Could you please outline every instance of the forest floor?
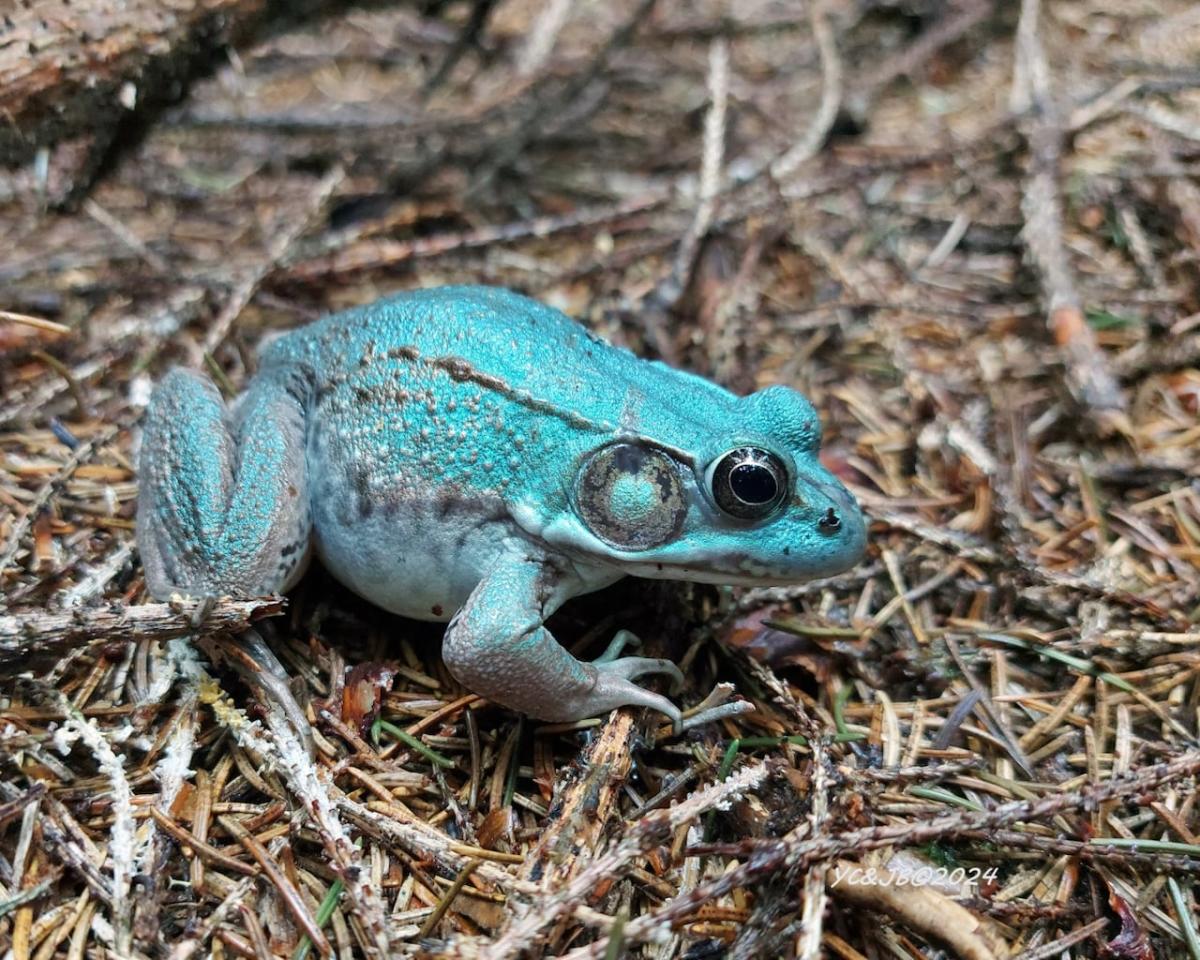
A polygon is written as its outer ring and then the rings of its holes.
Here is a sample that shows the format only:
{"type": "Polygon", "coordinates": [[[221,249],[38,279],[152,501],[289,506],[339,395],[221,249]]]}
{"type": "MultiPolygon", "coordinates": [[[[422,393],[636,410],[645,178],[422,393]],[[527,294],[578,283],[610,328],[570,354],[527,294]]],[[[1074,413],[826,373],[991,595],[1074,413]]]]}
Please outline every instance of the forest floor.
{"type": "Polygon", "coordinates": [[[227,55],[182,101],[123,134],[90,185],[68,148],[0,176],[0,386],[0,948],[13,958],[354,956],[535,957],[1200,957],[1195,884],[1200,864],[1200,110],[1200,11],[1185,0],[1005,4],[980,0],[539,4],[510,0],[463,46],[466,7],[424,18],[406,5],[303,24],[227,55]],[[389,618],[314,569],[285,600],[223,601],[195,628],[190,606],[148,603],[133,539],[139,421],[154,380],[174,364],[206,369],[231,394],[246,382],[265,336],[392,291],[462,282],[510,286],[567,311],[610,340],[744,391],[780,382],[806,392],[824,419],[823,460],[853,488],[871,522],[868,556],[846,575],[794,588],[736,590],[632,580],[570,603],[551,624],[570,649],[590,658],[623,626],[684,666],[686,707],[728,698],[756,708],[673,735],[658,716],[630,710],[564,728],[525,721],[462,690],[439,660],[439,627],[389,618]],[[316,744],[313,760],[235,632],[253,621],[288,672],[316,744]]]}

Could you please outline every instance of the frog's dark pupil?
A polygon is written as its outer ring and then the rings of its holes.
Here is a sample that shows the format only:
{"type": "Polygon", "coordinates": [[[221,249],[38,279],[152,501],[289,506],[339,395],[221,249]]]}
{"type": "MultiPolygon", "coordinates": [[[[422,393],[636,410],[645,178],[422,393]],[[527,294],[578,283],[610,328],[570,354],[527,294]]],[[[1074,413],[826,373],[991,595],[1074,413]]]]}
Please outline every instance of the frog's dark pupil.
{"type": "Polygon", "coordinates": [[[788,486],[787,472],[779,457],[769,451],[756,447],[746,446],[729,451],[711,467],[711,492],[716,505],[726,514],[736,519],[749,521],[762,520],[771,515],[782,500],[788,486]]]}
{"type": "Polygon", "coordinates": [[[730,489],[739,499],[748,504],[763,504],[772,501],[777,493],[777,482],[773,473],[769,468],[757,463],[740,463],[730,472],[729,479],[730,489]]]}

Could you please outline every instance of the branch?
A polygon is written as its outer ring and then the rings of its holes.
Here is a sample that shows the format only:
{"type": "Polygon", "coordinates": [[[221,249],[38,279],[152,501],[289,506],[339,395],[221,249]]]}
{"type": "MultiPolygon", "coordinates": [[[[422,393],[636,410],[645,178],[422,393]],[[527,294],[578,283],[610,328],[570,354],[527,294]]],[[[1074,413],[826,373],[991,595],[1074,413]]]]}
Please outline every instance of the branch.
{"type": "MultiPolygon", "coordinates": [[[[615,878],[648,846],[704,813],[758,786],[766,777],[767,765],[759,764],[736,772],[726,780],[702,790],[668,810],[651,813],[630,828],[613,848],[599,856],[562,886],[541,900],[501,934],[480,954],[481,960],[511,960],[536,942],[544,929],[582,904],[601,881],[615,878]]],[[[602,947],[598,956],[604,956],[602,947]]]]}
{"type": "MultiPolygon", "coordinates": [[[[1135,796],[1162,784],[1193,776],[1200,770],[1200,752],[1189,752],[1172,761],[1147,767],[1134,776],[1116,778],[1089,790],[1003,804],[991,810],[942,816],[923,823],[900,823],[866,828],[804,840],[795,836],[725,845],[691,847],[687,855],[721,852],[740,857],[742,864],[667,902],[656,912],[643,914],[627,923],[622,931],[625,944],[639,943],[695,914],[698,909],[737,888],[751,886],[790,868],[808,865],[895,844],[912,845],[985,831],[1019,822],[1045,819],[1072,809],[1092,809],[1107,801],[1135,796]]],[[[609,936],[605,935],[564,955],[564,960],[598,960],[608,947],[609,936]]]]}
{"type": "Polygon", "coordinates": [[[187,635],[224,633],[244,630],[254,621],[281,613],[285,601],[277,596],[250,600],[219,600],[199,625],[192,624],[191,613],[199,606],[199,601],[187,601],[183,604],[162,603],[133,606],[117,603],[94,609],[78,609],[62,613],[55,613],[39,609],[19,609],[0,616],[0,663],[39,654],[58,652],[81,644],[114,640],[129,642],[147,639],[164,640],[187,635]]]}

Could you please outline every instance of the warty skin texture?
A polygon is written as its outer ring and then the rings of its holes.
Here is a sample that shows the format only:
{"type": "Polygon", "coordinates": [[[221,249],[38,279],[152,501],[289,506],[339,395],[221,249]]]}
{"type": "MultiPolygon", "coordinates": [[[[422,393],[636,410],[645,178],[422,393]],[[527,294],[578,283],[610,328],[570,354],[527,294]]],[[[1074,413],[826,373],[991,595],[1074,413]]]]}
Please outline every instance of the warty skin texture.
{"type": "MultiPolygon", "coordinates": [[[[679,721],[674,704],[632,682],[639,674],[679,672],[666,661],[610,654],[590,664],[574,660],[542,625],[564,600],[630,575],[745,585],[785,584],[837,573],[856,563],[866,545],[864,523],[853,497],[818,461],[819,420],[806,398],[782,386],[739,398],[712,383],[609,345],[560,312],[503,289],[450,287],[406,293],[321,320],[271,343],[249,388],[228,411],[206,378],[175,370],[156,388],[147,416],[140,465],[138,539],[151,595],[240,595],[285,590],[300,576],[313,547],[331,573],[369,601],[407,617],[450,621],[443,650],[448,667],[466,687],[496,702],[547,720],[574,720],[630,703],[651,706],[679,721]],[[720,506],[713,485],[728,484],[717,467],[732,450],[737,478],[765,481],[779,503],[749,505],[764,515],[738,519],[720,506]]],[[[759,497],[762,484],[738,487],[759,497]]]]}

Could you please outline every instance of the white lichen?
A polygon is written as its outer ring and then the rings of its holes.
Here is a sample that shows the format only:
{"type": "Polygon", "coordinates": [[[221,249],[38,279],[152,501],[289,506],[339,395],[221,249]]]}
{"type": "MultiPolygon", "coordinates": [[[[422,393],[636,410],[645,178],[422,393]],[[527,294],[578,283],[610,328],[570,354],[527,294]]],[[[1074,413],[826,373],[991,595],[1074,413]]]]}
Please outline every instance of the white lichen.
{"type": "Polygon", "coordinates": [[[125,772],[123,759],[115,753],[111,745],[95,724],[81,715],[61,694],[59,707],[68,717],[61,730],[64,736],[73,736],[92,753],[100,772],[110,782],[113,822],[109,837],[109,859],[112,877],[112,899],[111,904],[112,934],[110,939],[118,956],[129,956],[132,947],[131,904],[130,894],[132,870],[135,859],[135,823],[132,791],[125,772]]]}

